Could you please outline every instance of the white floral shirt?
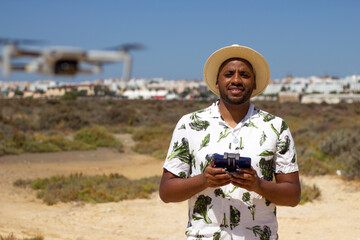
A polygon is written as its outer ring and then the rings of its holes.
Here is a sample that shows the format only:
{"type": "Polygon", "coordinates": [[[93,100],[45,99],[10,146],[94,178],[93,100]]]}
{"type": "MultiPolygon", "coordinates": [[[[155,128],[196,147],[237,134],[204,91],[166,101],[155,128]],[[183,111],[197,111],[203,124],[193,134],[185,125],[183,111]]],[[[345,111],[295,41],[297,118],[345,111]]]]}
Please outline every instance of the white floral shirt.
{"type": "MultiPolygon", "coordinates": [[[[241,156],[251,158],[251,164],[256,171],[259,177],[269,181],[273,181],[273,174],[289,173],[298,171],[297,158],[293,139],[286,123],[280,118],[256,108],[251,103],[247,114],[244,118],[235,128],[231,128],[220,115],[218,101],[208,108],[183,116],[179,121],[174,131],[165,163],[164,168],[176,175],[183,178],[188,178],[201,174],[210,163],[212,154],[237,153],[241,156]]],[[[262,239],[277,239],[277,232],[276,205],[256,193],[229,184],[219,188],[209,188],[195,195],[188,200],[189,208],[189,220],[186,232],[188,239],[262,239]]]]}

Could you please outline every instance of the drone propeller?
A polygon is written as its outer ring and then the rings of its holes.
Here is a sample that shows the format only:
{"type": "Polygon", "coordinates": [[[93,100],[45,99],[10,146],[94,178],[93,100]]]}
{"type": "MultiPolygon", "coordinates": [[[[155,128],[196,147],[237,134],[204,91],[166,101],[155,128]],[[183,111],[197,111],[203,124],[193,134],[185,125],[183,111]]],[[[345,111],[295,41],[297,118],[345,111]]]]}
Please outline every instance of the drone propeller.
{"type": "Polygon", "coordinates": [[[28,39],[18,39],[4,38],[0,38],[0,44],[7,45],[16,45],[21,44],[32,45],[36,45],[41,44],[46,42],[42,40],[28,39]]]}
{"type": "Polygon", "coordinates": [[[39,51],[23,49],[19,49],[17,45],[21,44],[25,44],[30,45],[43,43],[44,41],[39,40],[25,39],[0,38],[0,44],[1,44],[5,45],[2,50],[1,63],[2,72],[4,76],[8,76],[11,72],[13,70],[23,70],[25,65],[21,64],[15,64],[11,62],[12,58],[27,56],[34,57],[39,56],[40,52],[39,51]]]}
{"type": "Polygon", "coordinates": [[[141,50],[146,48],[141,44],[135,43],[131,43],[129,44],[124,44],[117,46],[109,48],[106,49],[111,50],[116,50],[128,52],[130,50],[141,50]]]}

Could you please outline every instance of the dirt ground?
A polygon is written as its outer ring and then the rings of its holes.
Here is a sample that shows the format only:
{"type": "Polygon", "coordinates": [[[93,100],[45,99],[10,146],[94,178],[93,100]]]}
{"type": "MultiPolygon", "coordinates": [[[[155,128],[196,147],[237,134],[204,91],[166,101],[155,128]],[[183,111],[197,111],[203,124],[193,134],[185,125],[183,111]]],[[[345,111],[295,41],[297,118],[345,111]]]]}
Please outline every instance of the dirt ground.
{"type": "MultiPolygon", "coordinates": [[[[119,153],[115,150],[102,148],[95,151],[81,151],[54,153],[28,154],[0,157],[0,235],[7,236],[12,233],[19,238],[27,237],[42,236],[47,240],[83,240],[114,239],[135,240],[142,239],[153,240],[158,239],[175,240],[186,239],[184,234],[187,221],[187,202],[167,204],[161,202],[156,192],[150,199],[142,199],[103,204],[61,203],[51,206],[44,205],[41,200],[37,199],[33,190],[13,187],[13,182],[19,178],[30,179],[81,172],[88,175],[118,173],[132,179],[156,175],[161,175],[163,161],[134,153],[129,148],[133,143],[129,135],[120,135],[119,137],[126,145],[124,153],[119,153]]],[[[317,177],[301,177],[302,181],[310,185],[315,184],[321,189],[322,197],[317,201],[293,208],[285,207],[278,207],[279,233],[280,239],[309,239],[326,240],[351,239],[360,240],[360,182],[344,182],[339,176],[321,176],[317,177]]]]}

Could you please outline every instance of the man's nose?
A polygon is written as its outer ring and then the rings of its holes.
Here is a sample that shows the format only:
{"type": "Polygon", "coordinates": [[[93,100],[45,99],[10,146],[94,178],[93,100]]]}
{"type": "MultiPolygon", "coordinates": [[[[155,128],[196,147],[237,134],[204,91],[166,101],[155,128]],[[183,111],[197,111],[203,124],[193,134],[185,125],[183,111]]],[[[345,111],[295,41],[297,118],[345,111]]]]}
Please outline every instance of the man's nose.
{"type": "Polygon", "coordinates": [[[239,72],[236,72],[233,76],[232,81],[234,84],[238,84],[242,82],[241,76],[239,72]]]}

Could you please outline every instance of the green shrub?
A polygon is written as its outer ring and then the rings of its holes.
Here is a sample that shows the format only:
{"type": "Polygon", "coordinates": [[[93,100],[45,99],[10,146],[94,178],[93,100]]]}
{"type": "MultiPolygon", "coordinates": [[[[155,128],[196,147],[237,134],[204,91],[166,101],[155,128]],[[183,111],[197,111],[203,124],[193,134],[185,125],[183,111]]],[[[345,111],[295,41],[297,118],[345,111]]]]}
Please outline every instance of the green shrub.
{"type": "Polygon", "coordinates": [[[0,156],[6,155],[19,154],[23,152],[22,149],[17,147],[15,143],[11,140],[9,140],[6,138],[1,140],[0,141],[0,156]]]}
{"type": "Polygon", "coordinates": [[[298,163],[300,174],[309,175],[313,175],[311,176],[318,175],[322,175],[334,173],[334,168],[329,164],[320,161],[316,158],[311,156],[307,157],[298,156],[298,163]]]}
{"type": "Polygon", "coordinates": [[[30,141],[26,141],[23,147],[23,148],[25,151],[26,152],[34,153],[45,152],[58,152],[62,151],[61,148],[52,143],[48,141],[36,141],[28,140],[30,141]]]}
{"type": "Polygon", "coordinates": [[[165,159],[168,150],[170,139],[159,139],[161,138],[148,142],[139,142],[135,144],[132,148],[132,150],[138,153],[143,154],[149,155],[156,158],[161,159],[165,159]]]}
{"type": "Polygon", "coordinates": [[[24,188],[31,184],[32,180],[28,179],[24,180],[26,179],[20,179],[16,180],[13,184],[14,186],[24,188]]]}
{"type": "MultiPolygon", "coordinates": [[[[5,237],[4,238],[1,234],[0,236],[0,240],[20,240],[19,238],[16,237],[12,234],[9,235],[5,237]]],[[[45,239],[41,236],[35,236],[37,237],[27,238],[22,238],[21,240],[44,240],[45,239]]]]}
{"type": "MultiPolygon", "coordinates": [[[[45,189],[46,186],[50,183],[50,179],[49,179],[47,178],[38,178],[38,179],[31,181],[27,181],[31,187],[31,188],[36,190],[45,189]]],[[[52,180],[54,181],[54,178],[51,179],[52,180]]],[[[16,180],[18,181],[22,180],[20,179],[21,180],[16,180]]],[[[56,178],[55,179],[56,181],[56,178]]]]}
{"type": "Polygon", "coordinates": [[[169,125],[158,125],[145,127],[143,128],[139,128],[134,131],[132,135],[133,140],[138,141],[145,142],[149,142],[157,138],[160,138],[164,136],[169,136],[167,135],[172,134],[173,129],[168,126],[169,125]]]}
{"type": "Polygon", "coordinates": [[[16,144],[14,145],[18,148],[21,148],[23,145],[25,141],[25,134],[21,131],[18,131],[14,132],[14,133],[12,137],[12,141],[16,144]]]}
{"type": "Polygon", "coordinates": [[[62,97],[63,100],[76,100],[78,96],[77,92],[75,91],[66,91],[64,95],[62,97]]]}
{"type": "Polygon", "coordinates": [[[341,169],[341,174],[345,179],[349,180],[356,179],[354,178],[360,179],[360,143],[359,143],[349,151],[348,152],[344,152],[339,156],[336,159],[337,162],[341,163],[342,167],[341,165],[340,171],[341,169]]]}
{"type": "Polygon", "coordinates": [[[130,126],[139,123],[141,118],[140,113],[138,113],[137,109],[130,105],[122,103],[119,103],[115,105],[110,107],[105,113],[105,117],[107,118],[110,123],[124,123],[130,125],[130,126]]]}
{"type": "Polygon", "coordinates": [[[303,181],[301,181],[301,197],[300,204],[303,204],[307,202],[311,202],[316,199],[320,198],[321,194],[321,192],[320,190],[315,184],[311,186],[309,186],[303,183],[303,181]]]}
{"type": "Polygon", "coordinates": [[[319,147],[323,153],[332,156],[334,160],[332,162],[333,165],[336,166],[336,169],[341,170],[341,174],[345,179],[349,179],[360,178],[360,126],[356,125],[343,129],[339,129],[330,133],[319,143],[319,147]]]}
{"type": "Polygon", "coordinates": [[[123,146],[121,142],[115,138],[115,136],[108,132],[105,127],[97,126],[93,126],[95,127],[87,128],[83,128],[78,131],[74,134],[74,140],[84,142],[84,143],[98,147],[115,147],[119,149],[119,151],[121,151],[123,146]]]}
{"type": "Polygon", "coordinates": [[[325,138],[324,140],[319,143],[319,149],[326,154],[334,156],[338,156],[342,154],[344,152],[348,152],[357,147],[359,142],[360,142],[360,126],[354,126],[348,129],[339,129],[335,131],[330,132],[325,138]]]}
{"type": "Polygon", "coordinates": [[[62,135],[57,133],[53,133],[49,135],[45,135],[37,133],[27,135],[25,142],[22,147],[25,152],[58,152],[62,151],[81,150],[91,150],[96,149],[96,146],[91,145],[80,141],[72,141],[66,138],[62,135]]]}
{"type": "Polygon", "coordinates": [[[115,202],[127,199],[144,198],[149,198],[150,194],[158,190],[160,180],[159,176],[144,178],[137,180],[130,180],[119,174],[89,176],[85,176],[78,172],[67,177],[61,176],[55,176],[48,178],[39,178],[33,181],[18,179],[13,185],[20,187],[29,186],[33,189],[38,190],[37,197],[42,199],[46,204],[51,205],[55,204],[58,202],[80,201],[92,203],[115,202]]]}
{"type": "Polygon", "coordinates": [[[166,156],[171,138],[172,134],[173,128],[168,125],[162,125],[158,126],[154,126],[138,129],[133,132],[132,137],[136,142],[135,146],[131,147],[133,151],[143,154],[147,154],[160,159],[164,159],[166,156]]]}
{"type": "Polygon", "coordinates": [[[72,141],[60,135],[54,135],[46,138],[46,142],[47,141],[55,145],[61,149],[62,151],[81,150],[91,150],[96,149],[96,147],[91,145],[84,142],[78,141],[76,140],[72,141]]]}
{"type": "Polygon", "coordinates": [[[45,109],[39,113],[39,128],[43,130],[58,129],[64,129],[69,128],[73,130],[77,130],[81,128],[89,125],[89,120],[87,119],[87,115],[82,113],[81,109],[77,109],[76,102],[72,101],[69,101],[69,106],[64,103],[59,106],[54,107],[53,105],[46,107],[45,105],[45,109]]]}

